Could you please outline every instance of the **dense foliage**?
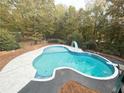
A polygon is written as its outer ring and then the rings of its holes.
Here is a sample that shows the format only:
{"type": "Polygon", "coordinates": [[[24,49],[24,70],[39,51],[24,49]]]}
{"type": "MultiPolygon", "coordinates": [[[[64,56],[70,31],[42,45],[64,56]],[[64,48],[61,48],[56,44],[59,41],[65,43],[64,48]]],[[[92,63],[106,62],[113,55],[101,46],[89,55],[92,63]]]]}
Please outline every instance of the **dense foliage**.
{"type": "Polygon", "coordinates": [[[0,50],[3,50],[1,51],[6,50],[10,50],[19,48],[19,46],[17,42],[16,42],[14,37],[11,33],[4,29],[0,29],[0,50]]]}
{"type": "Polygon", "coordinates": [[[39,41],[43,39],[47,40],[50,42],[64,43],[69,44],[72,40],[76,40],[79,44],[80,47],[84,49],[93,49],[115,55],[122,56],[124,55],[124,4],[123,0],[107,0],[107,2],[103,4],[98,4],[97,2],[90,4],[87,5],[86,9],[84,9],[76,10],[75,7],[71,6],[69,8],[65,7],[62,5],[56,5],[54,4],[54,0],[0,0],[0,28],[8,29],[8,31],[16,35],[16,40],[21,41],[26,40],[30,40],[34,41],[35,44],[39,41]],[[21,38],[17,37],[18,34],[21,38]]]}

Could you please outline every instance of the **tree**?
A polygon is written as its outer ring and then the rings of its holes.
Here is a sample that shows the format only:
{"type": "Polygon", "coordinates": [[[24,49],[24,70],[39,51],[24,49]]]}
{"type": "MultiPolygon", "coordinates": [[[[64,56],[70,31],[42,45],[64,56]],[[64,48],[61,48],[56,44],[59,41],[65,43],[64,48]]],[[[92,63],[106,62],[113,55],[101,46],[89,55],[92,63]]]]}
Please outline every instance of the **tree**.
{"type": "Polygon", "coordinates": [[[114,51],[114,54],[121,56],[123,56],[124,54],[124,49],[123,51],[124,44],[124,40],[123,42],[124,38],[124,23],[123,25],[124,17],[124,4],[123,0],[113,0],[109,3],[111,3],[109,6],[109,8],[107,12],[107,14],[110,18],[109,19],[110,22],[107,32],[105,33],[107,37],[108,43],[108,45],[110,45],[112,51],[114,51]]]}
{"type": "Polygon", "coordinates": [[[4,27],[10,31],[15,32],[21,32],[22,35],[24,39],[30,39],[33,34],[38,33],[43,34],[44,38],[49,38],[54,33],[55,29],[55,24],[54,24],[55,19],[54,15],[55,7],[53,1],[53,0],[21,0],[7,0],[0,2],[0,3],[2,6],[0,18],[0,20],[2,20],[1,26],[4,27]]]}
{"type": "Polygon", "coordinates": [[[71,38],[71,34],[76,31],[77,33],[78,31],[78,26],[77,13],[74,7],[70,6],[66,12],[65,13],[61,21],[59,27],[60,25],[60,30],[59,31],[63,32],[61,33],[62,37],[63,40],[64,38],[65,42],[66,40],[68,44],[69,43],[72,41],[71,38]]]}
{"type": "Polygon", "coordinates": [[[0,29],[0,51],[11,50],[19,48],[19,44],[16,42],[15,38],[11,33],[4,29],[0,29]]]}
{"type": "Polygon", "coordinates": [[[87,6],[85,10],[84,9],[76,10],[75,7],[71,6],[70,7],[66,7],[62,5],[56,5],[54,4],[54,0],[0,0],[0,28],[5,29],[12,34],[16,36],[16,40],[21,41],[25,40],[29,40],[34,41],[35,44],[39,41],[43,39],[50,41],[49,39],[52,39],[52,41],[57,42],[63,41],[67,44],[69,44],[72,40],[76,40],[80,45],[80,47],[86,46],[85,48],[95,49],[112,54],[117,54],[115,55],[123,56],[124,52],[123,50],[124,44],[123,39],[124,41],[124,30],[123,32],[124,26],[123,27],[124,20],[124,5],[123,0],[112,0],[107,2],[103,4],[98,3],[99,1],[97,0],[93,3],[87,4],[87,6]],[[24,39],[18,39],[18,35],[22,35],[20,36],[24,39]]]}

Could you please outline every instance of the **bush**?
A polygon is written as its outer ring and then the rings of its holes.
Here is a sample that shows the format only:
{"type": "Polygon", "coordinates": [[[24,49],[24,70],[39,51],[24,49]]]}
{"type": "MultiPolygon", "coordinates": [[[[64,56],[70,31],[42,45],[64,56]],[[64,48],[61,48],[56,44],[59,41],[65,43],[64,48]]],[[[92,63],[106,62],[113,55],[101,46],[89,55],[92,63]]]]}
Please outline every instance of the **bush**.
{"type": "Polygon", "coordinates": [[[58,39],[49,39],[48,42],[51,43],[56,43],[65,44],[64,40],[58,39]]]}
{"type": "Polygon", "coordinates": [[[81,48],[86,49],[90,49],[93,50],[91,49],[95,50],[97,46],[95,42],[91,41],[86,41],[88,42],[84,42],[81,47],[81,48]]]}
{"type": "Polygon", "coordinates": [[[15,38],[11,33],[4,29],[0,29],[0,51],[9,50],[11,50],[19,48],[19,44],[17,43],[15,38]]]}
{"type": "Polygon", "coordinates": [[[41,41],[43,37],[41,33],[37,32],[36,32],[32,35],[31,35],[30,39],[34,41],[34,44],[37,44],[39,40],[40,41],[41,41]]]}
{"type": "Polygon", "coordinates": [[[23,39],[22,38],[21,32],[17,31],[19,32],[14,32],[13,34],[15,37],[17,42],[19,42],[23,39]]]}
{"type": "Polygon", "coordinates": [[[71,32],[73,33],[69,35],[71,36],[68,36],[68,38],[66,42],[68,45],[71,45],[72,41],[76,41],[77,42],[79,47],[81,47],[82,43],[81,44],[82,40],[82,36],[81,33],[77,32],[79,31],[73,31],[75,32],[71,32]]]}

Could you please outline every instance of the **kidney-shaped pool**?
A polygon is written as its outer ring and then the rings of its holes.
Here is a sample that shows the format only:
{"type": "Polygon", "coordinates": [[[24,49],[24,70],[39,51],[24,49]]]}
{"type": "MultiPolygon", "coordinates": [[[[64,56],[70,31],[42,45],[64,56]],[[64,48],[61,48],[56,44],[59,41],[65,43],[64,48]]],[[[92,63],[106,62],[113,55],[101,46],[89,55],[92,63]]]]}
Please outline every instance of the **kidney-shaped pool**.
{"type": "Polygon", "coordinates": [[[80,51],[81,52],[77,51],[76,53],[76,49],[68,46],[69,47],[67,47],[63,45],[51,45],[45,48],[44,47],[42,54],[35,58],[33,62],[33,65],[37,72],[36,73],[35,78],[45,80],[49,80],[54,78],[56,70],[61,69],[69,69],[74,71],[80,74],[91,78],[103,80],[111,79],[116,77],[118,73],[118,69],[114,66],[113,66],[111,62],[105,58],[99,55],[92,53],[80,51]]]}

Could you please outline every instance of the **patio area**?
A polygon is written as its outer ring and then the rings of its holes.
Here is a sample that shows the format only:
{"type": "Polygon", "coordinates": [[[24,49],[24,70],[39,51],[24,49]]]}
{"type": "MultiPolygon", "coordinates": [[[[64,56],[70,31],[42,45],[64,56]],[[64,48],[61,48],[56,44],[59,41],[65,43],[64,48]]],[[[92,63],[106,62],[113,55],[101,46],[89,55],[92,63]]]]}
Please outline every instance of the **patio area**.
{"type": "MultiPolygon", "coordinates": [[[[86,77],[79,74],[71,70],[67,69],[60,70],[56,71],[55,77],[53,80],[45,82],[39,81],[34,81],[34,78],[36,71],[33,67],[32,64],[32,62],[36,56],[41,53],[40,49],[32,51],[19,56],[16,58],[12,60],[4,67],[0,73],[0,93],[18,93],[16,92],[23,93],[57,93],[64,84],[65,83],[71,80],[73,80],[87,87],[96,90],[101,92],[99,93],[111,93],[116,81],[117,77],[113,79],[109,80],[98,80],[86,77]]],[[[111,59],[110,60],[115,63],[123,64],[123,62],[117,60],[111,59]]]]}
{"type": "Polygon", "coordinates": [[[62,69],[64,70],[58,70],[56,73],[56,75],[54,79],[50,81],[45,82],[37,81],[31,81],[22,89],[17,93],[58,93],[59,89],[60,91],[61,86],[63,86],[65,82],[67,82],[71,80],[72,80],[76,81],[82,85],[87,86],[87,87],[95,90],[100,91],[100,93],[110,93],[112,92],[112,88],[114,87],[115,82],[113,82],[117,79],[109,80],[104,80],[106,81],[102,80],[104,81],[100,80],[97,80],[89,78],[82,76],[79,74],[73,71],[66,69],[62,69]]]}

